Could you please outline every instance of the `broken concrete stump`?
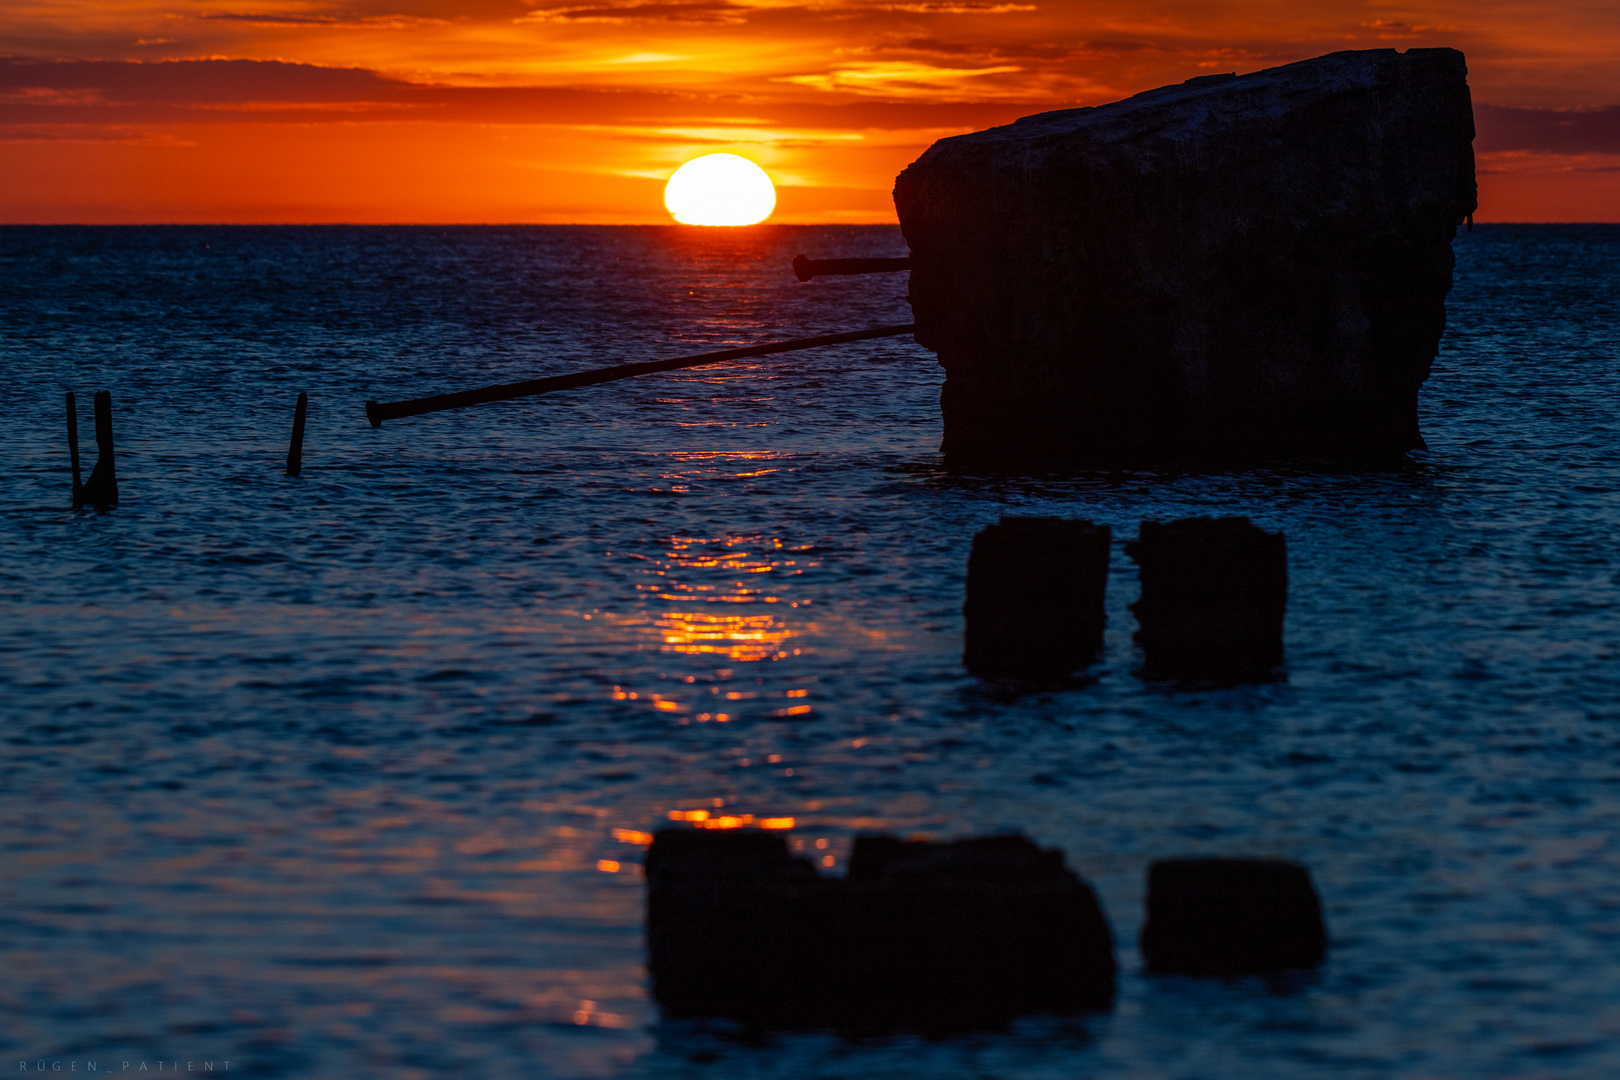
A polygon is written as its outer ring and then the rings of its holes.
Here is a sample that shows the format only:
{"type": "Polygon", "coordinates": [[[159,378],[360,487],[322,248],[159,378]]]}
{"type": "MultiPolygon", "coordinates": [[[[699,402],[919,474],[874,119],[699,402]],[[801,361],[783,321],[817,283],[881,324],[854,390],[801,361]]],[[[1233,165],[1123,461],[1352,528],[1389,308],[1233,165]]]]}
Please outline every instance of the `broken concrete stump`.
{"type": "Polygon", "coordinates": [[[791,856],[783,836],[759,830],[663,830],[657,833],[647,857],[649,966],[655,997],[667,1017],[725,1017],[752,1027],[779,1029],[825,1027],[859,1033],[905,1030],[942,1032],[1000,1026],[1020,1014],[1108,1008],[1114,996],[1115,964],[1111,934],[1093,890],[1064,865],[1061,851],[1040,849],[1024,837],[998,836],[944,843],[908,842],[888,837],[857,837],[846,878],[822,878],[808,861],[791,856]]]}
{"type": "Polygon", "coordinates": [[[1283,659],[1283,629],[1287,595],[1286,543],[1283,533],[1268,533],[1241,517],[1183,519],[1166,523],[1143,521],[1138,538],[1124,547],[1140,567],[1141,597],[1132,607],[1140,625],[1135,638],[1144,651],[1144,677],[1223,682],[1255,681],[1270,678],[1283,659]]]}
{"type": "Polygon", "coordinates": [[[1318,967],[1326,959],[1327,939],[1320,902],[1307,870],[1294,862],[1272,859],[1192,858],[1155,861],[1148,872],[1147,919],[1139,940],[1148,973],[1228,976],[1269,973],[1318,967]]]}
{"type": "Polygon", "coordinates": [[[964,664],[976,674],[985,676],[1060,677],[1090,664],[1101,647],[1105,622],[1105,595],[1111,536],[1109,526],[1059,518],[1003,516],[998,524],[988,526],[975,535],[968,564],[964,664]]]}
{"type": "Polygon", "coordinates": [[[95,434],[98,450],[98,459],[89,477],[80,488],[78,505],[92,505],[98,510],[109,510],[118,506],[119,499],[115,460],[110,391],[100,391],[93,395],[95,434]]]}
{"type": "Polygon", "coordinates": [[[1422,446],[1416,402],[1440,343],[1453,267],[1451,236],[1476,207],[1472,112],[1464,56],[1452,49],[1345,51],[1246,75],[1208,75],[1102,106],[1041,113],[1006,126],[939,140],[897,178],[894,203],[912,254],[910,292],[918,342],[935,351],[948,374],[941,398],[945,455],[958,462],[1053,464],[1144,460],[1242,460],[1271,457],[1388,458],[1422,446]]]}

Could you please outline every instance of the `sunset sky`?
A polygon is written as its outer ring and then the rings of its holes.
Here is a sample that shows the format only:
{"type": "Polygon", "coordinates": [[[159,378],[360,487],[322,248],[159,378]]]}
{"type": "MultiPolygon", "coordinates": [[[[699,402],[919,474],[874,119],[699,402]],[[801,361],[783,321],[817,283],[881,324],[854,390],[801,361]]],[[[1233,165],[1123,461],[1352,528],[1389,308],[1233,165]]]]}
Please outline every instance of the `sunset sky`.
{"type": "Polygon", "coordinates": [[[1017,0],[462,0],[195,0],[7,0],[0,12],[0,217],[7,222],[669,222],[660,198],[664,179],[689,157],[722,149],[754,159],[778,182],[777,222],[893,222],[892,178],[934,140],[1054,107],[1097,104],[1208,72],[1248,72],[1341,49],[1449,45],[1467,53],[1478,127],[1482,221],[1620,221],[1620,4],[1612,0],[1297,3],[1283,0],[1017,0]]]}

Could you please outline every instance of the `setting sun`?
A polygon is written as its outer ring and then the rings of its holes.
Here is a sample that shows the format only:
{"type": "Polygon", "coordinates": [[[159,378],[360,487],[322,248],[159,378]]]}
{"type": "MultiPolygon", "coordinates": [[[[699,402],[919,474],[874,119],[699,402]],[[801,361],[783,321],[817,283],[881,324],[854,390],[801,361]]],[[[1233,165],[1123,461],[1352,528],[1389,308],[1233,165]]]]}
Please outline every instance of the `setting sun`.
{"type": "Polygon", "coordinates": [[[776,194],[771,179],[760,166],[745,158],[730,153],[713,153],[689,161],[676,170],[666,185],[664,200],[667,208],[676,221],[687,225],[730,226],[752,225],[765,220],[775,208],[776,194]]]}

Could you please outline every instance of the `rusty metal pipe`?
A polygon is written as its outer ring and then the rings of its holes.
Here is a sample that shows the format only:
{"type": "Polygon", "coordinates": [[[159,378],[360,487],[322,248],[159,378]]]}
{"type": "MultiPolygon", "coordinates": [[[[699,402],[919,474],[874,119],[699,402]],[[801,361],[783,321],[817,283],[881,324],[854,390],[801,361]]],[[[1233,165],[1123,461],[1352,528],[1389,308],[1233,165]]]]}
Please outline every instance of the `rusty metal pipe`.
{"type": "Polygon", "coordinates": [[[766,344],[656,361],[626,364],[572,374],[532,380],[391,403],[366,402],[366,414],[373,427],[381,427],[382,421],[498,401],[533,396],[633,377],[723,361],[905,334],[913,332],[914,323],[766,344]]]}
{"type": "Polygon", "coordinates": [[[897,272],[911,269],[912,261],[910,257],[890,258],[856,258],[812,260],[801,254],[792,259],[792,268],[799,281],[807,282],[818,276],[849,275],[884,272],[897,272]]]}

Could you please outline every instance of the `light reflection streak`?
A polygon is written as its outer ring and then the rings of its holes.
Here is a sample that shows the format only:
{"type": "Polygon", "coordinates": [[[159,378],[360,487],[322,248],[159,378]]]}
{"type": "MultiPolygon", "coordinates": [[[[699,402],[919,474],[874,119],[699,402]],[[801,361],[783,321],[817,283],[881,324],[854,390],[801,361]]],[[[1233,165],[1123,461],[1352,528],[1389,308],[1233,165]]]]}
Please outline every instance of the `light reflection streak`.
{"type": "MultiPolygon", "coordinates": [[[[707,603],[781,603],[783,598],[744,586],[748,576],[767,574],[792,576],[804,573],[800,557],[782,557],[798,552],[776,537],[728,537],[718,538],[672,537],[663,563],[651,572],[666,579],[655,594],[661,599],[674,601],[700,599],[707,603]],[[717,571],[743,577],[729,586],[666,580],[682,571],[717,571]]],[[[671,610],[657,619],[667,652],[723,655],[734,661],[753,662],[784,658],[790,654],[782,647],[796,633],[772,615],[717,613],[700,610],[671,610]]]]}
{"type": "Polygon", "coordinates": [[[690,611],[665,613],[658,621],[666,651],[693,654],[718,654],[737,662],[753,662],[784,658],[790,654],[780,647],[793,634],[768,614],[750,615],[729,615],[690,611]]]}
{"type": "Polygon", "coordinates": [[[792,817],[773,817],[757,818],[750,814],[728,815],[716,815],[707,810],[670,810],[667,817],[673,821],[685,821],[699,828],[710,829],[732,829],[755,825],[761,829],[774,830],[789,830],[795,827],[796,819],[792,817]]]}
{"type": "MultiPolygon", "coordinates": [[[[723,658],[726,663],[755,663],[784,660],[803,653],[789,640],[816,630],[813,624],[787,620],[785,611],[807,606],[810,602],[782,595],[792,589],[794,578],[820,565],[810,554],[813,545],[791,545],[780,537],[756,534],[711,537],[678,535],[667,538],[662,552],[650,555],[625,553],[649,580],[634,585],[645,596],[677,606],[649,613],[662,652],[723,658]]],[[[644,702],[659,712],[679,715],[681,723],[730,722],[731,713],[693,710],[701,707],[645,690],[633,690],[621,685],[612,687],[612,700],[644,702]]],[[[676,457],[705,464],[740,457],[752,459],[768,456],[691,452],[676,457]]],[[[725,691],[711,684],[710,693],[721,694],[726,702],[778,696],[757,691],[725,691]]],[[[789,703],[774,714],[779,717],[804,716],[812,711],[808,704],[789,703]]],[[[757,460],[739,475],[756,475],[775,470],[760,468],[757,460]]],[[[807,688],[779,692],[790,699],[807,697],[807,688]]],[[[716,670],[715,679],[722,683],[733,676],[729,667],[716,670]]],[[[688,686],[699,681],[697,675],[675,675],[688,686]]],[[[669,481],[683,478],[682,472],[664,474],[669,481]]]]}

